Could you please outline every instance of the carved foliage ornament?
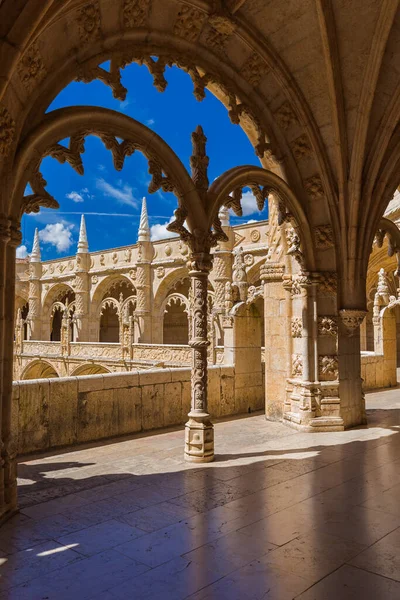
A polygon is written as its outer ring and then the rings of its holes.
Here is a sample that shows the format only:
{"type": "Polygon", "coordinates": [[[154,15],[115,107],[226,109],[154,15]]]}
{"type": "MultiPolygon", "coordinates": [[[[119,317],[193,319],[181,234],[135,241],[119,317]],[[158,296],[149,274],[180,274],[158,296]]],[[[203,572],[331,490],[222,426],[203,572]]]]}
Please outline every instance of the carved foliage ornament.
{"type": "Polygon", "coordinates": [[[174,34],[190,42],[194,42],[198,39],[206,19],[205,13],[193,7],[182,5],[178,13],[174,26],[174,34]]]}
{"type": "Polygon", "coordinates": [[[79,10],[78,17],[78,27],[80,39],[83,44],[86,44],[100,37],[100,33],[101,19],[99,5],[97,1],[95,1],[85,5],[79,10]]]}
{"type": "Polygon", "coordinates": [[[338,357],[335,355],[327,355],[325,356],[319,356],[319,374],[320,380],[325,381],[332,381],[338,379],[338,357]]]}
{"type": "Polygon", "coordinates": [[[41,81],[46,74],[46,70],[37,43],[33,42],[30,46],[20,61],[17,68],[19,77],[22,83],[28,92],[32,91],[35,85],[41,81]]]}
{"type": "Polygon", "coordinates": [[[326,316],[318,317],[318,334],[322,336],[329,336],[336,337],[338,330],[337,320],[334,318],[326,316]]]}
{"type": "Polygon", "coordinates": [[[269,70],[269,68],[264,59],[257,53],[252,53],[245,62],[241,68],[241,74],[252,86],[256,87],[260,82],[263,77],[269,70]]]}
{"type": "Polygon", "coordinates": [[[297,354],[293,354],[292,357],[292,377],[300,377],[302,376],[303,368],[303,360],[301,355],[297,354]]]}
{"type": "Polygon", "coordinates": [[[319,175],[315,175],[305,180],[304,185],[309,197],[313,200],[320,200],[324,198],[325,194],[323,186],[322,181],[319,175]]]}
{"type": "Polygon", "coordinates": [[[288,102],[284,102],[275,114],[275,117],[282,129],[286,131],[291,125],[297,123],[298,120],[293,110],[288,102]]]}
{"type": "Polygon", "coordinates": [[[332,227],[328,225],[320,226],[314,229],[315,241],[316,248],[323,250],[328,249],[334,246],[334,236],[332,227]]]}
{"type": "Polygon", "coordinates": [[[302,336],[302,330],[303,328],[302,323],[302,319],[299,317],[292,317],[291,322],[291,334],[293,338],[301,338],[302,336]]]}
{"type": "Polygon", "coordinates": [[[150,0],[124,0],[123,9],[123,16],[124,26],[127,28],[133,28],[142,27],[146,25],[150,7],[150,0]]]}
{"type": "Polygon", "coordinates": [[[5,107],[0,107],[0,155],[5,156],[9,153],[14,139],[15,133],[15,122],[10,115],[5,107]]]}

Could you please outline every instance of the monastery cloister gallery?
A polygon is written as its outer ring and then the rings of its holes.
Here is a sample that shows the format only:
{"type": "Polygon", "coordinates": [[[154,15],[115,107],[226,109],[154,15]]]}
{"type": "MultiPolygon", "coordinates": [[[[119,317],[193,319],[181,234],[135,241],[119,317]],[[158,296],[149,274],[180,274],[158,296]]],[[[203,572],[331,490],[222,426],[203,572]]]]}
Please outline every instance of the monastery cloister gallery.
{"type": "Polygon", "coordinates": [[[400,598],[400,389],[398,385],[400,359],[400,0],[0,0],[0,599],[160,599],[400,598]]]}

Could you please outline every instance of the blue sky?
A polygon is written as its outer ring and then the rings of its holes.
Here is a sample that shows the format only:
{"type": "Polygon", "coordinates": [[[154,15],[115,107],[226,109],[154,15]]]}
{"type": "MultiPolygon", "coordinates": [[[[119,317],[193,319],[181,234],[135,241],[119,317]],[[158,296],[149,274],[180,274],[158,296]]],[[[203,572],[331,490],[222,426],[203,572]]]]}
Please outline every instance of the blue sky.
{"type": "MultiPolygon", "coordinates": [[[[113,167],[111,154],[97,137],[88,137],[83,158],[85,174],[81,177],[68,164],[60,165],[54,158],[43,159],[41,170],[48,184],[46,189],[61,203],[58,211],[42,209],[38,215],[24,215],[22,222],[23,241],[17,255],[22,256],[31,251],[35,227],[39,228],[43,260],[75,254],[81,213],[85,214],[90,250],[93,251],[136,243],[142,197],[146,195],[153,239],[164,237],[165,227],[177,205],[175,196],[161,192],[151,195],[146,191],[150,178],[147,171],[147,161],[139,151],[126,160],[123,170],[118,173],[113,167]]],[[[228,169],[241,164],[260,164],[246,135],[239,126],[231,124],[226,108],[208,91],[203,102],[197,102],[192,93],[193,85],[189,76],[175,67],[166,69],[167,90],[161,94],[154,86],[147,67],[134,64],[123,70],[123,85],[129,90],[124,103],[114,99],[110,88],[98,81],[87,84],[73,82],[59,94],[48,110],[75,105],[96,105],[123,112],[153,129],[170,145],[188,169],[191,152],[191,133],[200,123],[208,139],[207,150],[210,157],[209,177],[210,181],[228,169]]],[[[249,192],[245,197],[243,219],[232,218],[233,223],[267,218],[267,209],[262,214],[258,212],[249,192]]]]}

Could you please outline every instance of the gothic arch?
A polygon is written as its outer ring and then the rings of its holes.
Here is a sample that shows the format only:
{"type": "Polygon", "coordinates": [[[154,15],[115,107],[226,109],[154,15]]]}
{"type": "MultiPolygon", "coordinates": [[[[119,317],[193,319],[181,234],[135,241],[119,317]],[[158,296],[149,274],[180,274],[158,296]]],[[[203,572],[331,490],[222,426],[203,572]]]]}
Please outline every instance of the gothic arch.
{"type": "Polygon", "coordinates": [[[188,278],[188,271],[186,266],[182,266],[171,270],[162,280],[158,288],[154,298],[154,312],[156,315],[161,314],[162,308],[163,303],[165,302],[167,297],[173,288],[181,281],[188,278]]]}
{"type": "Polygon", "coordinates": [[[136,292],[136,288],[133,281],[132,282],[130,278],[123,274],[113,274],[115,275],[110,275],[105,278],[92,289],[91,294],[91,313],[94,318],[99,314],[100,307],[103,300],[107,295],[109,290],[115,285],[119,283],[124,283],[128,286],[132,287],[134,291],[134,295],[136,292]]]}
{"type": "Polygon", "coordinates": [[[29,363],[22,373],[21,376],[21,380],[39,379],[46,378],[58,378],[59,376],[58,372],[52,364],[46,361],[39,359],[40,360],[35,360],[29,363]]]}
{"type": "Polygon", "coordinates": [[[77,367],[71,374],[71,376],[81,376],[88,375],[103,374],[110,373],[112,372],[101,364],[89,364],[85,364],[77,367]]]}

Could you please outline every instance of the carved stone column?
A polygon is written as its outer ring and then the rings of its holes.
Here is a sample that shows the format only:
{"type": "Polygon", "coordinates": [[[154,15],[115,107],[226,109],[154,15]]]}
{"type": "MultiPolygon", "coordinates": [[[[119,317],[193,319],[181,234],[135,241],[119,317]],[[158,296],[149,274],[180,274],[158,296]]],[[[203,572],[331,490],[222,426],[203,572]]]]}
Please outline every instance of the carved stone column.
{"type": "Polygon", "coordinates": [[[208,278],[211,267],[211,255],[207,253],[193,253],[189,262],[189,276],[191,280],[191,327],[189,344],[192,349],[191,403],[191,408],[185,428],[185,459],[192,462],[211,462],[214,458],[214,431],[207,409],[207,379],[208,375],[207,362],[207,350],[209,343],[207,332],[208,321],[207,314],[208,310],[207,301],[208,278]]]}
{"type": "Polygon", "coordinates": [[[291,358],[291,341],[289,329],[290,311],[290,296],[283,286],[283,276],[285,272],[285,266],[281,263],[267,262],[260,268],[260,274],[264,289],[265,366],[265,402],[266,418],[280,421],[284,412],[290,408],[286,405],[287,389],[287,380],[291,358]]]}
{"type": "Polygon", "coordinates": [[[80,254],[78,253],[76,257],[75,284],[75,323],[76,339],[72,341],[85,342],[89,341],[89,278],[90,258],[90,254],[80,254]]]}
{"type": "Polygon", "coordinates": [[[17,445],[13,435],[17,429],[12,424],[12,391],[13,369],[13,347],[15,303],[15,292],[16,248],[21,242],[21,234],[18,222],[10,222],[10,237],[6,251],[6,264],[4,314],[4,331],[3,335],[4,347],[2,380],[3,378],[1,423],[2,429],[2,461],[4,476],[4,500],[8,511],[15,511],[17,504],[17,484],[16,461],[17,445]]]}
{"type": "Polygon", "coordinates": [[[29,312],[28,316],[30,339],[39,340],[42,338],[41,331],[41,285],[42,267],[38,231],[36,228],[33,247],[30,257],[29,274],[30,272],[29,283],[29,312]]]}
{"type": "Polygon", "coordinates": [[[137,300],[135,313],[139,320],[140,337],[138,342],[143,343],[151,343],[151,259],[153,251],[152,246],[149,242],[139,243],[139,253],[136,272],[136,284],[137,300]]]}
{"type": "Polygon", "coordinates": [[[339,313],[338,361],[339,379],[340,411],[343,420],[345,428],[360,425],[366,423],[365,400],[362,387],[361,368],[360,337],[360,325],[366,314],[366,311],[362,309],[341,309],[339,313]]]}

